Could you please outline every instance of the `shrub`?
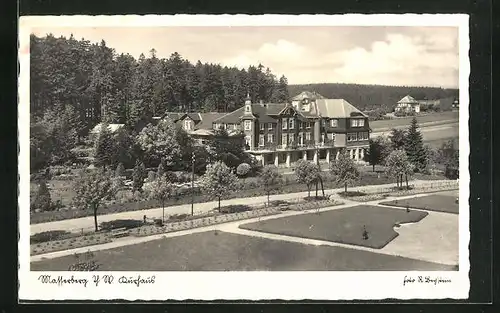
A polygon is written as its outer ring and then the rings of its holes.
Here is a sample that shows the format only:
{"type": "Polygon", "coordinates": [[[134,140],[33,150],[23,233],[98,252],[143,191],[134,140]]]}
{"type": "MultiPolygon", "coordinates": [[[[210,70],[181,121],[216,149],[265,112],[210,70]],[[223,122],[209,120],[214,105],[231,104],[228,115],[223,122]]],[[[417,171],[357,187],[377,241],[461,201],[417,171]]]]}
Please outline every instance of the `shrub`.
{"type": "Polygon", "coordinates": [[[317,201],[326,200],[330,199],[326,196],[307,196],[309,197],[304,197],[304,200],[307,201],[317,201]]]}
{"type": "Polygon", "coordinates": [[[119,163],[115,171],[115,176],[120,177],[124,177],[125,175],[125,169],[123,164],[121,163],[119,163]]]}
{"type": "Polygon", "coordinates": [[[172,221],[176,221],[183,220],[189,217],[191,215],[185,214],[172,214],[174,215],[170,215],[168,219],[172,221]]]}
{"type": "Polygon", "coordinates": [[[47,185],[46,181],[41,181],[39,185],[38,189],[31,202],[31,210],[36,211],[34,210],[45,211],[49,211],[54,209],[54,206],[52,204],[50,192],[47,185]]]}
{"type": "Polygon", "coordinates": [[[127,219],[125,220],[115,220],[107,222],[102,222],[100,225],[100,229],[106,231],[111,231],[111,230],[123,228],[130,229],[136,228],[142,226],[144,223],[140,220],[127,219]]]}
{"type": "Polygon", "coordinates": [[[346,192],[342,192],[338,193],[340,196],[345,197],[352,197],[365,196],[366,194],[366,193],[358,191],[350,191],[346,192]]]}
{"type": "Polygon", "coordinates": [[[243,177],[247,176],[249,173],[251,169],[251,166],[247,163],[240,163],[242,164],[238,165],[236,172],[238,176],[243,177]]]}
{"type": "Polygon", "coordinates": [[[156,173],[154,171],[150,171],[148,172],[148,176],[147,178],[148,182],[151,182],[155,180],[156,178],[156,173]]]}
{"type": "Polygon", "coordinates": [[[30,242],[31,244],[47,242],[52,241],[65,239],[70,238],[72,234],[69,232],[61,230],[51,230],[53,231],[49,231],[33,234],[30,238],[30,242]]]}
{"type": "Polygon", "coordinates": [[[251,210],[251,207],[247,205],[228,205],[230,206],[225,206],[220,208],[220,213],[227,213],[225,214],[232,213],[238,213],[247,211],[251,210]]]}

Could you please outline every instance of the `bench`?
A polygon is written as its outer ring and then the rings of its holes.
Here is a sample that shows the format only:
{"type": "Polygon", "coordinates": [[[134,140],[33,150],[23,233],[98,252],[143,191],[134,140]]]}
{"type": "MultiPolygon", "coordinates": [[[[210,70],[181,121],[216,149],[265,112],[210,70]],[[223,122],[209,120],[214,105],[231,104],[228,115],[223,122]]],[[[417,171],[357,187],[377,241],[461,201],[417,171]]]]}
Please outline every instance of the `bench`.
{"type": "Polygon", "coordinates": [[[122,228],[120,228],[112,230],[109,235],[111,236],[109,237],[118,238],[125,237],[129,235],[129,230],[124,227],[122,228]]]}

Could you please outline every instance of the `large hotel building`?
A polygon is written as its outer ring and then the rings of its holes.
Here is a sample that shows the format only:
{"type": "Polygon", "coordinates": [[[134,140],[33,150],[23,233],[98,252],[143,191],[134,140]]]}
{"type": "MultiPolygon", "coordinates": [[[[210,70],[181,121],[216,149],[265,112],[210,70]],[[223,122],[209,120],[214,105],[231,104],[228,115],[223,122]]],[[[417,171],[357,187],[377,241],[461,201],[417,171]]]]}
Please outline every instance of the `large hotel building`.
{"type": "Polygon", "coordinates": [[[340,149],[345,148],[355,161],[362,161],[366,150],[369,146],[370,129],[367,116],[348,102],[342,99],[327,99],[317,93],[303,92],[293,98],[291,103],[252,103],[248,97],[242,107],[230,113],[166,113],[166,115],[181,125],[190,134],[201,142],[213,135],[215,129],[225,128],[230,134],[243,132],[245,137],[245,149],[264,165],[271,164],[282,167],[290,167],[292,163],[300,159],[309,160],[316,162],[329,162],[338,156],[340,149]]]}

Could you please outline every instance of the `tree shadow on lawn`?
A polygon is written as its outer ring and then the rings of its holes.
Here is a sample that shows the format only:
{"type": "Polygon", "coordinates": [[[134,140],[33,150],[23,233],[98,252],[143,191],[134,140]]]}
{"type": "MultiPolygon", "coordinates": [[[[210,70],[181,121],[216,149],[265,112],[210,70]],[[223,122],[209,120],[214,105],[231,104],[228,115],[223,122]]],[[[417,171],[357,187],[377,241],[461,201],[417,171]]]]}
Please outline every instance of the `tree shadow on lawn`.
{"type": "Polygon", "coordinates": [[[240,225],[240,228],[249,230],[303,238],[321,240],[367,247],[376,249],[380,249],[384,247],[399,235],[393,228],[402,224],[418,222],[429,214],[426,212],[411,210],[409,212],[400,209],[375,206],[360,205],[358,206],[318,213],[312,213],[268,220],[252,223],[240,225]],[[363,233],[366,228],[366,234],[363,233]]]}
{"type": "Polygon", "coordinates": [[[388,201],[379,203],[382,205],[400,207],[406,207],[428,211],[445,212],[443,213],[459,214],[459,205],[456,201],[456,197],[445,195],[435,194],[437,195],[432,195],[412,198],[399,200],[388,201]]]}

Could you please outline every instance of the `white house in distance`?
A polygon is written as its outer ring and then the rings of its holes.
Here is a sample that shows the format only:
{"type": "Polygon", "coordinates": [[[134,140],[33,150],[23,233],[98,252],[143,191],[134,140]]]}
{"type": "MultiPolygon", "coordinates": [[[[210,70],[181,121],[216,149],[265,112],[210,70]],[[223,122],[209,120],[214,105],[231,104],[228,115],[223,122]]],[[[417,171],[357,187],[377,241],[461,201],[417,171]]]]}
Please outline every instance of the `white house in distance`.
{"type": "Polygon", "coordinates": [[[412,97],[408,95],[407,95],[397,102],[397,105],[395,109],[395,112],[416,113],[420,113],[420,103],[412,97]]]}

